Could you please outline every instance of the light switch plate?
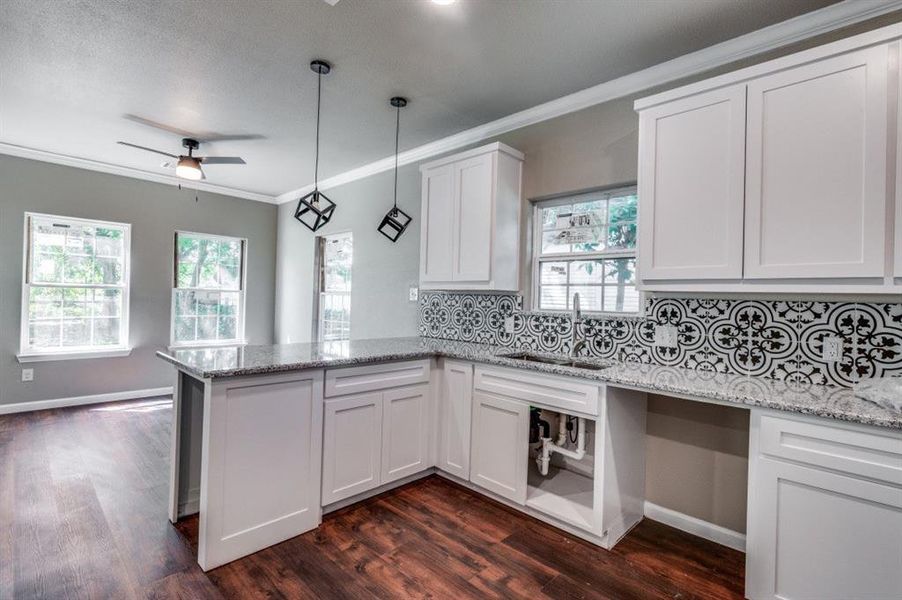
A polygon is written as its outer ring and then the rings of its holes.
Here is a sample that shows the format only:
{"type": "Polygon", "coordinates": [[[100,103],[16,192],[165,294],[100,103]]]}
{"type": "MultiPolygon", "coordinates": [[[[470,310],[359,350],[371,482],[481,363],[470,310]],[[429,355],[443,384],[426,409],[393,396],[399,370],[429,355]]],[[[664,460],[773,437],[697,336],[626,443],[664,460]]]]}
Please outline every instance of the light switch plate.
{"type": "Polygon", "coordinates": [[[657,325],[655,328],[654,343],[656,347],[663,347],[674,348],[678,347],[678,331],[676,326],[670,325],[657,325]]]}
{"type": "Polygon", "coordinates": [[[34,372],[33,368],[25,368],[27,369],[22,369],[22,373],[21,378],[22,382],[30,382],[34,380],[34,372]]]}
{"type": "Polygon", "coordinates": [[[412,285],[409,289],[409,300],[410,302],[414,302],[418,301],[418,287],[412,285]]]}

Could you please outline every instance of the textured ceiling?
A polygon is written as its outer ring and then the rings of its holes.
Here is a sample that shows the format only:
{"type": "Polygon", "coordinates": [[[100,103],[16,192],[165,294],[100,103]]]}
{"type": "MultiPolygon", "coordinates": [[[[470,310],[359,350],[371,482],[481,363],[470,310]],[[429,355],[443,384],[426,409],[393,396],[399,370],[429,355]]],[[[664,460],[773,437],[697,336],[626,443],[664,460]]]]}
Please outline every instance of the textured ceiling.
{"type": "Polygon", "coordinates": [[[402,151],[833,3],[829,0],[519,0],[461,0],[452,6],[438,6],[427,0],[341,0],[334,8],[321,0],[131,0],[0,0],[0,142],[164,173],[158,156],[115,145],[119,139],[178,153],[180,135],[139,123],[132,116],[198,134],[241,134],[263,136],[259,139],[215,142],[202,146],[201,153],[244,156],[248,166],[206,166],[209,183],[273,195],[311,183],[316,76],[307,67],[312,58],[322,57],[334,63],[334,72],[323,80],[321,179],[392,154],[394,117],[387,98],[401,93],[412,100],[402,114],[402,151]]]}

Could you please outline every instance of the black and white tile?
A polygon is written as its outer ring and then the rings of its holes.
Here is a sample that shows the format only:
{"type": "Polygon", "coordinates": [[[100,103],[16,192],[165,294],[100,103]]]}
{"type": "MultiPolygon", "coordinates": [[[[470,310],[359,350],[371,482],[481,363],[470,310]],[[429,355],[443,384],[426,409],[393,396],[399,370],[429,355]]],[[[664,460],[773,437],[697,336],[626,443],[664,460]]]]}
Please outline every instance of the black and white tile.
{"type": "MultiPolygon", "coordinates": [[[[587,343],[587,355],[633,363],[683,367],[705,372],[762,376],[800,386],[819,384],[850,386],[864,377],[902,375],[902,303],[858,303],[788,300],[748,300],[652,297],[646,300],[645,316],[603,316],[584,319],[578,326],[587,343]],[[655,346],[655,328],[662,324],[676,327],[678,343],[675,349],[655,346]],[[839,337],[843,356],[837,363],[822,360],[824,340],[839,337]]],[[[420,334],[426,337],[475,342],[547,352],[569,352],[572,326],[568,314],[523,312],[521,296],[514,294],[423,292],[420,305],[420,334]],[[513,316],[513,333],[505,331],[505,319],[513,316]]]]}

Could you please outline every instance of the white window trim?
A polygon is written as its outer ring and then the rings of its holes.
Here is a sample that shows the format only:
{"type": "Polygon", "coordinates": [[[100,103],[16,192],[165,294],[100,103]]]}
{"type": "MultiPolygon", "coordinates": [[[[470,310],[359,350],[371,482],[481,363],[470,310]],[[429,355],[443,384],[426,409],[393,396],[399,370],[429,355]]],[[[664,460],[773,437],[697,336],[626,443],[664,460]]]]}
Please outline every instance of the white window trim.
{"type": "Polygon", "coordinates": [[[175,230],[173,237],[172,284],[170,306],[170,348],[175,349],[241,346],[247,345],[245,332],[246,314],[247,262],[248,242],[247,238],[182,230],[175,230]],[[238,304],[239,316],[237,324],[237,338],[232,340],[192,341],[186,342],[176,342],[175,337],[175,313],[176,291],[181,290],[210,291],[204,288],[177,288],[178,261],[177,242],[179,234],[199,236],[213,239],[233,241],[241,241],[242,249],[240,273],[241,280],[238,304]]]}
{"type": "Polygon", "coordinates": [[[132,350],[129,339],[130,275],[131,224],[118,222],[63,216],[32,212],[25,212],[23,228],[23,259],[22,274],[19,352],[16,357],[19,363],[118,357],[128,356],[132,350]],[[122,312],[120,316],[120,339],[126,342],[115,346],[91,347],[77,347],[58,349],[39,350],[28,348],[28,322],[30,291],[31,224],[32,218],[52,219],[63,223],[105,225],[124,229],[124,238],[122,302],[122,312]]]}
{"type": "MultiPolygon", "coordinates": [[[[331,344],[350,341],[351,337],[352,323],[350,319],[348,323],[348,338],[337,340],[323,340],[323,298],[324,294],[347,294],[350,303],[353,287],[353,262],[352,266],[352,290],[337,292],[328,292],[323,289],[323,284],[325,264],[325,256],[321,254],[324,250],[320,247],[315,256],[315,277],[313,326],[317,343],[331,344]]],[[[351,237],[353,246],[353,230],[347,229],[317,236],[317,242],[324,244],[326,239],[346,236],[351,237]]]]}
{"type": "MultiPolygon", "coordinates": [[[[568,314],[569,310],[540,308],[541,262],[627,258],[634,258],[638,270],[638,255],[639,251],[638,240],[635,248],[631,249],[584,253],[561,253],[542,256],[543,222],[541,218],[541,210],[545,208],[578,203],[578,197],[594,194],[613,194],[623,190],[637,188],[635,182],[598,189],[570,193],[550,198],[532,200],[532,256],[530,256],[532,281],[529,313],[538,313],[559,315],[568,314]]],[[[581,310],[582,316],[589,317],[635,318],[643,316],[645,309],[645,293],[639,289],[638,296],[639,309],[635,312],[597,311],[581,310]]],[[[636,277],[638,289],[638,271],[636,277]]]]}

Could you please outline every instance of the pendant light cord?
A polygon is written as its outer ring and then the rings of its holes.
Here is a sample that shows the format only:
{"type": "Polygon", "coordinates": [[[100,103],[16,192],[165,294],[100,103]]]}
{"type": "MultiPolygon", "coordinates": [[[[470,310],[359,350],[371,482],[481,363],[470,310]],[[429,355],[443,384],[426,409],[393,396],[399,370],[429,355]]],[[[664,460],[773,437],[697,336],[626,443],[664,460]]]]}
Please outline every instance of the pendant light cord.
{"type": "Polygon", "coordinates": [[[394,180],[394,210],[397,211],[397,199],[398,177],[398,164],[399,142],[400,111],[400,105],[396,107],[396,142],[394,180]]]}
{"type": "Polygon", "coordinates": [[[318,72],[317,99],[316,128],[315,141],[315,163],[314,186],[314,190],[318,189],[318,156],[320,132],[320,116],[321,94],[321,85],[322,73],[320,69],[318,72]]]}

